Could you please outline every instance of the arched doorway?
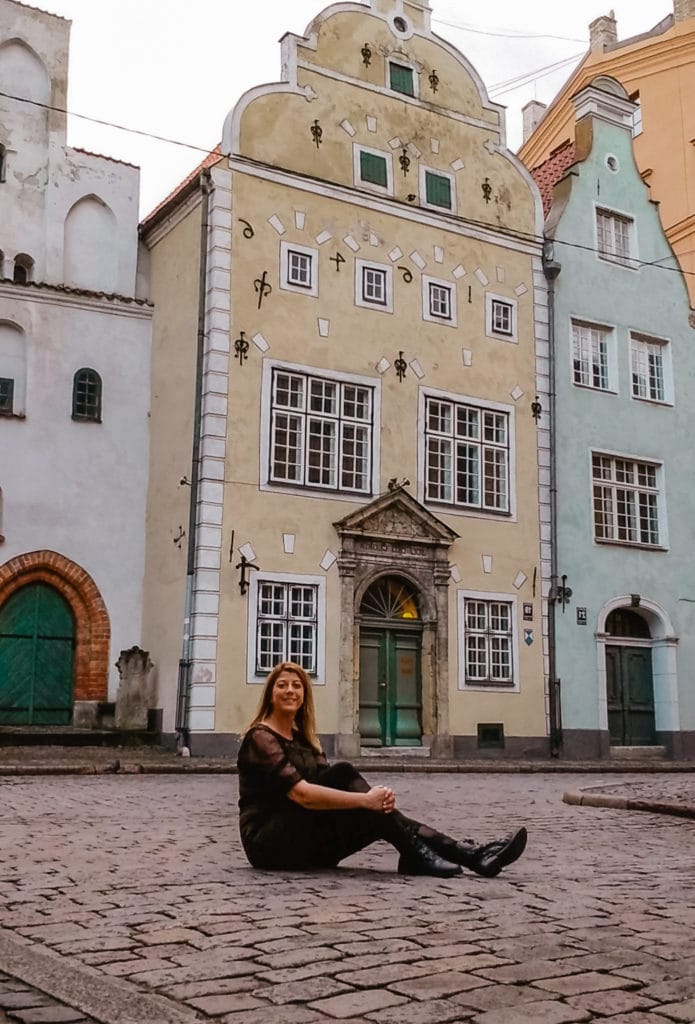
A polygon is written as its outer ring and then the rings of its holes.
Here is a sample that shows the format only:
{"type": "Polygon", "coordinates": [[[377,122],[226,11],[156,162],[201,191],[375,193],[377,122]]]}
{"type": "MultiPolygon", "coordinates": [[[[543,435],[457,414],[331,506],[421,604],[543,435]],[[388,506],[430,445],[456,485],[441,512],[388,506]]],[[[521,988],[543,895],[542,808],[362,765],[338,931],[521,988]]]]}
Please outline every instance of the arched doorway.
{"type": "Polygon", "coordinates": [[[645,618],[636,611],[626,608],[617,608],[610,612],[606,621],[606,682],[609,738],[611,746],[649,746],[656,744],[656,734],[652,655],[652,640],[649,625],[645,618]]]}
{"type": "Polygon", "coordinates": [[[361,743],[365,746],[420,746],[422,742],[422,694],[421,673],[422,627],[417,593],[410,583],[397,575],[382,576],[368,587],[362,599],[359,611],[360,644],[359,671],[359,728],[361,743]]]}
{"type": "Polygon", "coordinates": [[[0,608],[0,725],[68,725],[72,720],[74,680],[75,622],[68,602],[51,586],[41,583],[32,583],[18,589],[0,608]]]}

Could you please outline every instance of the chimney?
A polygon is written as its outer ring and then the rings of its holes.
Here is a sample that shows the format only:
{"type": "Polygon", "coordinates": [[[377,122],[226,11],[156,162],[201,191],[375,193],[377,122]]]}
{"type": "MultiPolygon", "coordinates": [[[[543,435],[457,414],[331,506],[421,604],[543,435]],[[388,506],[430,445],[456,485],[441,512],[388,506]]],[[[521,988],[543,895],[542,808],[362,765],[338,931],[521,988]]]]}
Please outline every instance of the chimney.
{"type": "MultiPolygon", "coordinates": [[[[599,17],[592,22],[589,27],[590,37],[590,47],[591,51],[605,51],[611,44],[615,44],[618,40],[617,29],[617,22],[615,17],[615,13],[612,9],[608,15],[599,17]]],[[[675,0],[676,4],[681,0],[675,0]]]]}
{"type": "Polygon", "coordinates": [[[674,0],[674,16],[676,23],[688,20],[688,19],[695,18],[695,0],[674,0]]]}
{"type": "Polygon", "coordinates": [[[523,106],[522,111],[523,124],[522,135],[523,142],[526,142],[540,122],[547,108],[547,104],[534,100],[532,100],[523,106]]]}

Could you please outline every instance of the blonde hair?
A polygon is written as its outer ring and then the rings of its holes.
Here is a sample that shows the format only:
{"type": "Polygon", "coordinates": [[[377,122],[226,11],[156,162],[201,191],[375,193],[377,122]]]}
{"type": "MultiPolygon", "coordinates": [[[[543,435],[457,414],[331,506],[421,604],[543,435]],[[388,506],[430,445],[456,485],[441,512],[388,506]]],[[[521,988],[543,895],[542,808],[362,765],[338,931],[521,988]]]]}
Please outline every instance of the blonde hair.
{"type": "Polygon", "coordinates": [[[295,730],[302,741],[308,745],[317,753],[322,753],[322,748],[316,733],[316,725],[315,710],[311,682],[307,673],[300,665],[288,661],[276,664],[267,677],[256,713],[245,732],[249,731],[270,715],[272,711],[272,695],[275,682],[282,672],[286,671],[295,674],[302,684],[303,692],[303,699],[302,704],[295,717],[295,730]]]}

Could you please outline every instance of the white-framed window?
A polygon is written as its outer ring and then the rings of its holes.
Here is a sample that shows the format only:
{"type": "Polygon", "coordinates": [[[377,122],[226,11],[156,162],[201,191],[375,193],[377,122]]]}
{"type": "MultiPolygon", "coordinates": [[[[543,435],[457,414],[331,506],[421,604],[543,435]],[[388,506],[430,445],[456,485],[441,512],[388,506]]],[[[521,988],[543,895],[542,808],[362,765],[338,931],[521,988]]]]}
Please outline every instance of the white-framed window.
{"type": "Polygon", "coordinates": [[[517,342],[517,301],[511,298],[490,293],[486,293],[486,336],[512,342],[517,342]]]}
{"type": "Polygon", "coordinates": [[[397,55],[387,60],[387,88],[398,93],[415,98],[418,94],[418,75],[413,65],[408,62],[407,58],[397,55]]]}
{"type": "Polygon", "coordinates": [[[302,666],[312,678],[314,685],[325,682],[325,651],[326,583],[325,576],[301,575],[255,571],[251,575],[248,598],[249,608],[247,640],[247,678],[250,683],[263,682],[269,671],[280,661],[292,661],[302,666]]]}
{"type": "Polygon", "coordinates": [[[374,494],[378,477],[378,405],[379,383],[372,379],[265,361],[264,367],[261,434],[262,454],[261,487],[288,488],[353,497],[374,494]]]}
{"type": "Polygon", "coordinates": [[[457,295],[455,285],[447,281],[423,275],[422,280],[422,296],[423,318],[428,321],[453,327],[457,327],[457,295]]]}
{"type": "Polygon", "coordinates": [[[358,259],[355,262],[355,301],[358,306],[389,312],[393,312],[393,279],[391,266],[358,259]]]}
{"type": "Polygon", "coordinates": [[[615,390],[614,383],[616,371],[614,331],[608,327],[572,319],[571,324],[572,366],[572,380],[575,385],[606,391],[615,390]]]}
{"type": "Polygon", "coordinates": [[[314,296],[318,296],[318,249],[309,247],[282,240],[280,244],[280,287],[286,290],[314,296]]]}
{"type": "Polygon", "coordinates": [[[454,175],[420,165],[420,195],[421,205],[429,208],[441,210],[456,210],[456,183],[454,175]]]}
{"type": "Polygon", "coordinates": [[[596,207],[597,250],[600,258],[627,267],[633,268],[636,255],[635,223],[632,217],[603,208],[596,207]]]}
{"type": "Polygon", "coordinates": [[[671,350],[668,341],[634,332],[630,333],[631,383],[631,391],[633,398],[659,403],[673,404],[673,391],[670,355],[671,350]]]}
{"type": "Polygon", "coordinates": [[[381,194],[393,195],[393,167],[392,154],[353,143],[354,176],[356,186],[365,188],[381,194]]]}
{"type": "Polygon", "coordinates": [[[625,457],[592,452],[593,519],[595,541],[654,547],[664,547],[664,540],[660,522],[663,518],[662,499],[662,468],[660,464],[625,457]]]}
{"type": "Polygon", "coordinates": [[[513,512],[512,503],[512,414],[509,408],[446,395],[444,392],[422,392],[423,431],[424,501],[456,510],[493,514],[509,515],[513,512]]]}
{"type": "Polygon", "coordinates": [[[519,690],[518,660],[518,647],[516,623],[516,598],[511,595],[458,591],[459,668],[459,689],[478,688],[482,689],[499,688],[519,690]]]}

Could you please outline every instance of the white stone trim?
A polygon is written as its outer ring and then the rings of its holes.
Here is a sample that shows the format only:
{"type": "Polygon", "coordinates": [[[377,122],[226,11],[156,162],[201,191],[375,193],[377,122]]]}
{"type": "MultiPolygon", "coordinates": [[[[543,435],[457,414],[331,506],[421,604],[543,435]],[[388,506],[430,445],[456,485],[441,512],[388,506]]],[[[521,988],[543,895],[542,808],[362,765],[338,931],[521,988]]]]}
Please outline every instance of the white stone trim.
{"type": "Polygon", "coordinates": [[[422,275],[422,314],[424,320],[443,326],[457,328],[457,288],[455,283],[426,275],[422,275]],[[445,289],[449,292],[450,316],[446,318],[432,313],[431,308],[430,294],[432,286],[445,289]]]}
{"type": "Polygon", "coordinates": [[[280,240],[280,260],[279,285],[281,289],[299,294],[317,297],[319,284],[318,280],[319,272],[319,254],[318,249],[284,240],[280,240]],[[305,287],[289,281],[289,251],[295,252],[310,258],[310,284],[305,287]]]}
{"type": "Polygon", "coordinates": [[[458,207],[457,202],[457,184],[455,175],[447,171],[422,164],[419,165],[419,177],[420,205],[424,208],[437,211],[441,213],[446,212],[456,215],[458,207]],[[434,175],[448,180],[450,184],[451,196],[451,205],[447,207],[437,204],[431,203],[427,201],[427,190],[426,186],[427,174],[434,175]]]}
{"type": "Polygon", "coordinates": [[[354,188],[359,189],[365,189],[380,195],[393,196],[393,161],[391,153],[357,143],[353,143],[353,156],[354,188]],[[360,157],[362,153],[369,154],[381,158],[385,161],[387,180],[386,187],[373,182],[365,181],[361,176],[361,162],[360,157]]]}
{"type": "Polygon", "coordinates": [[[459,589],[456,591],[457,603],[457,649],[458,653],[457,686],[459,692],[483,692],[489,694],[512,694],[520,692],[519,628],[518,621],[518,597],[513,594],[475,591],[459,589]],[[511,605],[511,613],[512,635],[511,639],[513,684],[465,683],[465,599],[489,602],[499,602],[511,605]]]}
{"type": "Polygon", "coordinates": [[[488,338],[500,340],[509,343],[518,343],[518,306],[517,299],[489,292],[485,294],[485,333],[488,338]],[[493,307],[495,303],[503,303],[511,308],[511,330],[509,334],[494,330],[493,315],[493,307]]]}
{"type": "Polygon", "coordinates": [[[217,215],[231,210],[231,173],[221,166],[212,168],[211,175],[214,187],[210,195],[209,222],[217,226],[208,230],[206,306],[207,325],[202,384],[201,451],[199,475],[198,518],[195,539],[195,572],[193,581],[191,631],[190,637],[192,657],[188,727],[194,731],[213,731],[215,727],[215,708],[214,689],[217,677],[217,639],[219,632],[219,597],[221,585],[223,511],[229,382],[230,292],[229,264],[232,246],[231,220],[217,215]],[[195,703],[199,694],[202,704],[195,703]]]}
{"type": "Polygon", "coordinates": [[[393,269],[391,265],[357,258],[354,262],[355,268],[355,305],[378,312],[393,313],[393,269]],[[364,296],[363,279],[363,271],[371,269],[384,275],[385,298],[384,304],[367,300],[364,296]]]}

